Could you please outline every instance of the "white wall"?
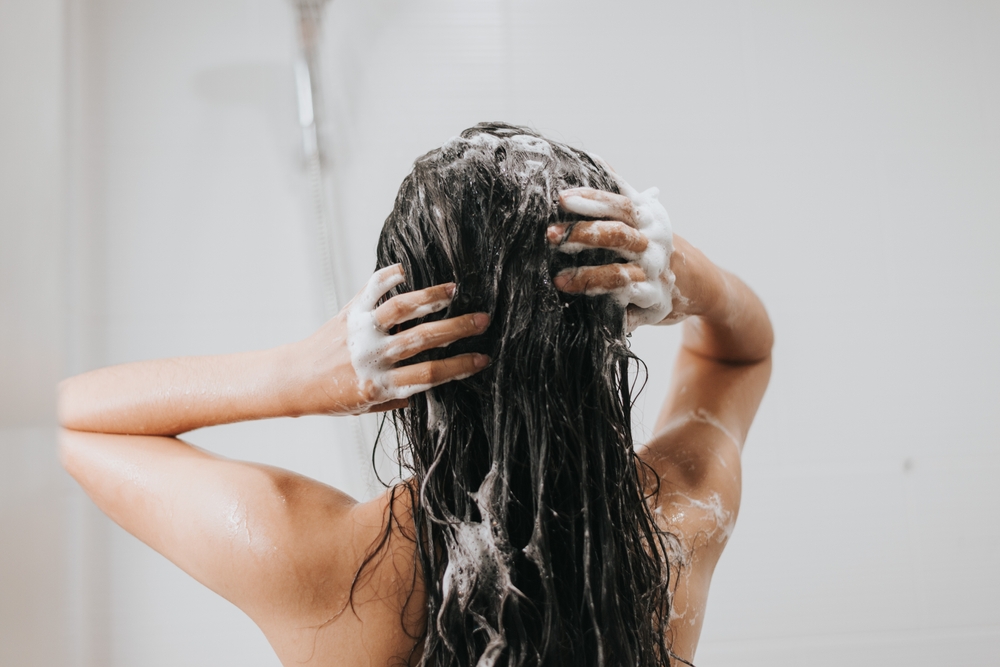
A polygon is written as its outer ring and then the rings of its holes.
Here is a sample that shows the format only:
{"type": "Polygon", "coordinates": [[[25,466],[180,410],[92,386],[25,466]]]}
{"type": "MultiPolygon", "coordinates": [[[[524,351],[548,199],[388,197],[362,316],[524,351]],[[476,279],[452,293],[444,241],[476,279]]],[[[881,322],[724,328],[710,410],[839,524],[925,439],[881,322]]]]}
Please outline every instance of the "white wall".
{"type": "MultiPolygon", "coordinates": [[[[658,185],[677,230],[758,289],[772,313],[778,336],[772,385],[746,447],[743,515],[715,578],[698,665],[991,665],[1000,663],[1000,578],[992,565],[1000,559],[998,424],[1000,357],[993,333],[1000,324],[1000,188],[1000,87],[1000,10],[995,3],[585,2],[336,0],[330,8],[323,66],[332,147],[355,287],[371,268],[377,233],[412,159],[479,120],[512,120],[600,154],[636,186],[658,185]]],[[[232,351],[272,345],[306,335],[321,322],[318,272],[298,143],[291,67],[295,40],[289,4],[278,0],[181,0],[169,3],[75,0],[69,3],[70,101],[70,254],[84,287],[71,285],[70,342],[70,369],[158,356],[232,351]]],[[[109,617],[105,627],[67,624],[106,637],[85,647],[94,665],[275,665],[274,655],[248,619],[119,529],[84,524],[92,540],[107,530],[107,602],[77,594],[109,617]]],[[[351,423],[313,419],[234,426],[192,434],[192,441],[220,452],[290,467],[362,495],[365,489],[351,423]]],[[[678,339],[670,328],[637,333],[633,345],[652,370],[638,431],[648,433],[678,339]]],[[[0,73],[21,76],[24,53],[58,51],[58,4],[51,4],[45,42],[0,40],[0,73]]],[[[19,153],[0,150],[0,169],[23,177],[12,154],[44,171],[34,182],[51,183],[57,169],[17,140],[19,153]]],[[[11,105],[24,115],[0,123],[1,138],[19,137],[36,104],[11,105]]],[[[3,234],[25,234],[20,211],[4,191],[3,234]]],[[[15,303],[46,304],[60,297],[44,280],[15,303]]],[[[19,397],[5,365],[0,384],[4,406],[19,397]]],[[[53,378],[26,368],[16,371],[44,388],[53,378]]],[[[24,553],[13,550],[0,564],[5,573],[24,553]]],[[[35,130],[44,141],[60,120],[35,130]]],[[[50,252],[39,273],[56,273],[50,252]]],[[[13,608],[2,588],[0,613],[13,608]]],[[[43,77],[62,76],[52,64],[43,77]]]]}
{"type": "Polygon", "coordinates": [[[16,2],[0,1],[0,276],[0,664],[34,666],[66,664],[70,652],[72,583],[67,562],[74,542],[68,527],[73,494],[55,459],[53,391],[63,369],[63,344],[61,275],[62,150],[62,53],[61,7],[58,1],[16,2]]]}
{"type": "MultiPolygon", "coordinates": [[[[677,230],[758,289],[771,311],[777,331],[774,380],[747,445],[743,513],[730,547],[717,572],[698,661],[699,665],[1000,664],[1000,577],[994,567],[1000,555],[1000,504],[997,406],[1000,395],[1000,269],[996,260],[1000,234],[1000,8],[994,3],[736,3],[425,2],[400,5],[370,43],[350,101],[353,141],[345,148],[345,211],[355,247],[370,250],[394,192],[414,157],[478,120],[500,118],[526,124],[601,154],[638,187],[658,185],[677,230]]],[[[647,431],[663,393],[677,333],[650,329],[636,335],[635,348],[651,367],[643,408],[647,431]]]]}
{"type": "MultiPolygon", "coordinates": [[[[306,336],[323,322],[311,223],[307,218],[291,69],[295,35],[288,4],[276,1],[135,3],[113,0],[88,2],[80,29],[93,47],[90,67],[81,73],[84,88],[97,92],[84,132],[102,138],[91,150],[100,172],[91,204],[101,227],[103,277],[102,365],[153,357],[213,353],[269,347],[306,336]]],[[[275,665],[277,661],[263,636],[243,614],[117,527],[110,535],[110,665],[275,665]]],[[[350,429],[320,418],[232,426],[189,435],[189,440],[228,456],[258,460],[298,470],[357,494],[365,490],[350,429]]]]}

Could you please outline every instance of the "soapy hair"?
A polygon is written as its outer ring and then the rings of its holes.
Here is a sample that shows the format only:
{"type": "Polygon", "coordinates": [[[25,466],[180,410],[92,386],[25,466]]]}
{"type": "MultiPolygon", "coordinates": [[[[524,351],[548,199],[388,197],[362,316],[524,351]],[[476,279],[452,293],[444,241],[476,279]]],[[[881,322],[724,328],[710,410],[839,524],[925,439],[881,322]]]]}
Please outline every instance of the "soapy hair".
{"type": "Polygon", "coordinates": [[[377,267],[402,263],[407,281],[388,295],[453,281],[458,285],[451,307],[418,322],[482,311],[492,316],[487,332],[414,357],[413,363],[468,352],[489,354],[493,363],[477,374],[409,398],[409,406],[394,413],[401,459],[409,470],[417,556],[426,594],[426,628],[415,649],[421,664],[435,667],[606,666],[643,667],[676,663],[669,649],[671,535],[659,529],[644,496],[656,477],[633,453],[629,364],[637,360],[627,346],[623,307],[610,297],[569,295],[556,290],[552,276],[567,265],[616,262],[608,251],[594,250],[571,256],[554,251],[545,240],[548,224],[575,220],[558,209],[558,191],[582,185],[617,192],[613,178],[586,153],[546,139],[525,128],[492,123],[478,125],[418,159],[401,186],[378,243],[377,267]]]}

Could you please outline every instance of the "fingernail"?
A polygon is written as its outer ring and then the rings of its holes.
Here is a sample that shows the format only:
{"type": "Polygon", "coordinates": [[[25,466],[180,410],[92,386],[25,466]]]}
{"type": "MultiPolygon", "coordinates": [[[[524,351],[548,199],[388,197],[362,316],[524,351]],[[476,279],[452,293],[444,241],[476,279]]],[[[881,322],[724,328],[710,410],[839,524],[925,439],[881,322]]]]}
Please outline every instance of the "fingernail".
{"type": "Polygon", "coordinates": [[[486,355],[480,354],[474,354],[474,365],[478,368],[484,368],[488,365],[490,361],[490,357],[486,355]]]}
{"type": "Polygon", "coordinates": [[[478,329],[483,330],[489,325],[490,319],[489,315],[485,313],[478,313],[473,316],[473,321],[478,329]]]}
{"type": "Polygon", "coordinates": [[[570,279],[568,275],[563,274],[559,274],[554,277],[554,283],[557,289],[562,289],[566,286],[570,279]]]}
{"type": "Polygon", "coordinates": [[[559,243],[562,239],[563,233],[564,233],[561,227],[557,225],[552,225],[547,228],[547,236],[548,240],[554,243],[559,243]]]}
{"type": "Polygon", "coordinates": [[[453,297],[455,293],[456,289],[456,283],[450,283],[445,286],[445,290],[448,297],[453,297]]]}

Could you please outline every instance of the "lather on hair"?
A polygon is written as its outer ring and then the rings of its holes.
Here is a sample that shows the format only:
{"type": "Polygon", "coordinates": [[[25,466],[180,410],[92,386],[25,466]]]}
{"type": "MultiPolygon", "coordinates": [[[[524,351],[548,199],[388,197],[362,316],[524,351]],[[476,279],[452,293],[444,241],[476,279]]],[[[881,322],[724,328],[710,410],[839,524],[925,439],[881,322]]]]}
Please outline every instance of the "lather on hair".
{"type": "Polygon", "coordinates": [[[634,454],[630,420],[632,397],[628,365],[637,361],[627,345],[623,308],[612,297],[562,294],[551,278],[569,264],[604,264],[616,260],[610,252],[557,253],[544,237],[549,224],[574,220],[558,209],[558,191],[581,185],[617,192],[613,178],[586,153],[546,139],[525,128],[485,122],[418,159],[401,186],[378,243],[377,269],[400,262],[408,280],[390,295],[454,280],[458,287],[451,307],[420,322],[484,310],[492,317],[488,332],[415,357],[412,362],[470,352],[488,353],[494,362],[480,373],[409,398],[409,406],[394,413],[401,459],[413,478],[402,490],[411,494],[419,569],[427,594],[427,628],[415,651],[422,651],[421,664],[437,667],[542,666],[663,666],[676,662],[669,650],[670,566],[676,540],[658,527],[644,497],[657,478],[634,454]]]}

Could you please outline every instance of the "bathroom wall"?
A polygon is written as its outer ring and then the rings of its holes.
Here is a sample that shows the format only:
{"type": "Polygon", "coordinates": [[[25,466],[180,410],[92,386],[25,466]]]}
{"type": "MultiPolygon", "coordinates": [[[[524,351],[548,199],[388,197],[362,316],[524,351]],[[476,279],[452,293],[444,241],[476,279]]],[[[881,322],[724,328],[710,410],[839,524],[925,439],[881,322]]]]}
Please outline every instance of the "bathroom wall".
{"type": "Polygon", "coordinates": [[[70,525],[73,491],[56,462],[53,400],[54,385],[63,371],[62,260],[62,126],[63,118],[61,5],[57,0],[40,0],[36,2],[0,2],[0,665],[68,665],[73,587],[68,566],[73,543],[70,525]]]}
{"type": "MultiPolygon", "coordinates": [[[[80,162],[98,173],[90,178],[91,199],[83,203],[99,241],[101,312],[95,366],[153,357],[216,353],[268,347],[305,337],[323,322],[314,232],[308,213],[292,75],[295,33],[288,4],[281,2],[207,2],[138,3],[88,0],[73,29],[85,44],[84,66],[78,73],[83,99],[79,134],[98,139],[80,147],[80,162]]],[[[277,665],[267,641],[246,616],[117,527],[108,527],[108,652],[110,665],[277,665]]],[[[367,490],[354,426],[328,419],[304,418],[225,427],[187,435],[187,440],[227,456],[257,460],[300,471],[362,496],[367,490]]]]}
{"type": "MultiPolygon", "coordinates": [[[[413,157],[479,119],[505,118],[598,152],[638,188],[658,185],[676,230],[760,291],[777,330],[774,378],[746,447],[743,514],[714,580],[698,665],[993,664],[1000,662],[1000,578],[993,564],[1000,553],[999,426],[1000,350],[995,342],[1000,316],[1000,268],[995,260],[1000,234],[1000,87],[1000,11],[995,3],[874,3],[435,2],[402,4],[367,45],[342,115],[354,132],[343,149],[344,207],[355,247],[372,248],[381,218],[413,157]]],[[[635,334],[634,347],[651,367],[641,419],[648,432],[664,390],[677,332],[649,329],[635,334]]]]}
{"type": "MultiPolygon", "coordinates": [[[[994,118],[1000,117],[1000,13],[995,3],[871,3],[437,2],[401,4],[367,48],[344,114],[355,131],[343,150],[345,211],[356,247],[372,248],[379,220],[413,157],[479,119],[506,118],[595,151],[638,187],[659,186],[676,230],[760,291],[777,330],[774,378],[746,448],[743,514],[714,580],[698,665],[995,664],[1000,660],[1000,578],[993,564],[1000,553],[998,422],[1000,355],[994,333],[1000,321],[1000,270],[995,260],[1000,234],[1000,138],[994,118]]],[[[635,334],[634,347],[651,367],[641,420],[648,431],[664,391],[677,332],[649,329],[635,334]]]]}
{"type": "MultiPolygon", "coordinates": [[[[745,450],[744,501],[738,526],[716,573],[697,665],[988,665],[1000,663],[1000,523],[998,399],[1000,395],[1000,268],[995,260],[1000,234],[1000,8],[986,2],[587,2],[334,0],[327,13],[323,66],[328,144],[355,289],[373,265],[373,242],[412,159],[479,120],[507,119],[600,154],[637,187],[658,186],[676,230],[748,282],[764,297],[777,331],[774,378],[745,450]]],[[[147,357],[254,349],[304,337],[322,322],[321,289],[294,103],[294,26],[290,4],[279,0],[214,0],[136,3],[120,0],[0,1],[0,174],[0,295],[0,513],[0,664],[277,665],[265,639],[246,617],[113,525],[96,517],[54,465],[50,387],[61,373],[147,357]],[[38,658],[28,650],[55,633],[38,658]]],[[[233,426],[190,434],[191,441],[223,454],[286,466],[363,496],[372,492],[355,422],[312,418],[233,426]]],[[[679,338],[673,329],[651,328],[636,333],[632,344],[651,369],[636,428],[648,436],[679,338]]]]}

